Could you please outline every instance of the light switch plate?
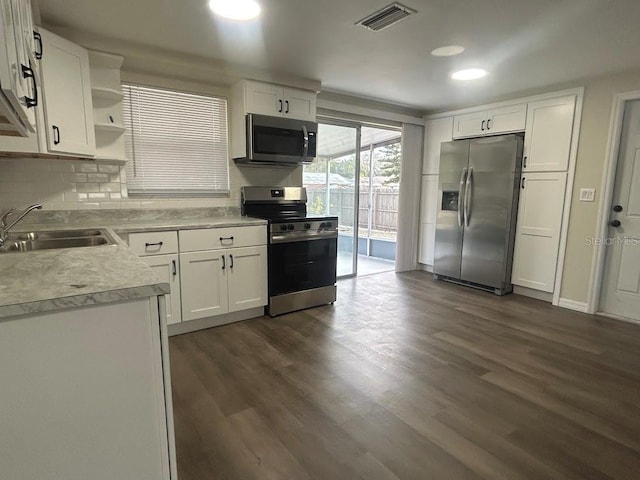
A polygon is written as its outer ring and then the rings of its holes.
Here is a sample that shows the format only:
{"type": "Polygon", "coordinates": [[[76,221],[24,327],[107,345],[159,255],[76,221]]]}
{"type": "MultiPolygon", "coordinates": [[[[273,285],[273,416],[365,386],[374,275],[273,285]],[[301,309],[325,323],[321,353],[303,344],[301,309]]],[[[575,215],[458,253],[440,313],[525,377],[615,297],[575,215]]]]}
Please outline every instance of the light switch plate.
{"type": "Polygon", "coordinates": [[[595,194],[596,190],[593,188],[581,188],[580,191],[580,201],[585,202],[594,202],[595,200],[595,194]]]}

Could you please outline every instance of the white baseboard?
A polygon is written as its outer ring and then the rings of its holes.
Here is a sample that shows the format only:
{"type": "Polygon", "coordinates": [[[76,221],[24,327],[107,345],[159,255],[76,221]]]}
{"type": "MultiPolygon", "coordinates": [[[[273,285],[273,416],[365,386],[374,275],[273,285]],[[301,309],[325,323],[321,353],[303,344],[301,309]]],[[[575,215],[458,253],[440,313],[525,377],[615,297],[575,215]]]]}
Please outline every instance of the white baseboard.
{"type": "Polygon", "coordinates": [[[168,335],[171,336],[189,333],[195,331],[249,319],[259,317],[264,315],[264,307],[258,307],[241,311],[200,319],[182,322],[177,324],[168,325],[168,335]]]}
{"type": "Polygon", "coordinates": [[[640,320],[633,319],[603,312],[597,312],[597,315],[602,316],[616,320],[637,325],[640,325],[640,320]]]}
{"type": "Polygon", "coordinates": [[[588,303],[575,301],[573,300],[560,298],[558,302],[558,306],[564,308],[584,313],[589,313],[589,307],[588,303]]]}
{"type": "Polygon", "coordinates": [[[524,296],[551,303],[553,298],[553,294],[525,287],[514,285],[513,289],[513,293],[515,294],[524,296]]]}
{"type": "Polygon", "coordinates": [[[420,264],[418,265],[418,269],[424,271],[432,273],[433,271],[433,267],[432,265],[420,264]]]}

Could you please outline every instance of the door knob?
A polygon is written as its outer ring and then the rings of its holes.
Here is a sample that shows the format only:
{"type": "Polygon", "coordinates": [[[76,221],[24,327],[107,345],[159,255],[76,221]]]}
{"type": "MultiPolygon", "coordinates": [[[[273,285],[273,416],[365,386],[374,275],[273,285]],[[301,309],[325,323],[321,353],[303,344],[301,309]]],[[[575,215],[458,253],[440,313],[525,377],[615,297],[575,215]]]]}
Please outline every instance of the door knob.
{"type": "Polygon", "coordinates": [[[618,213],[623,211],[623,207],[620,205],[616,205],[612,207],[614,212],[618,212],[618,213]]]}
{"type": "Polygon", "coordinates": [[[613,220],[610,222],[610,226],[615,227],[619,227],[621,226],[621,222],[618,220],[613,220]]]}

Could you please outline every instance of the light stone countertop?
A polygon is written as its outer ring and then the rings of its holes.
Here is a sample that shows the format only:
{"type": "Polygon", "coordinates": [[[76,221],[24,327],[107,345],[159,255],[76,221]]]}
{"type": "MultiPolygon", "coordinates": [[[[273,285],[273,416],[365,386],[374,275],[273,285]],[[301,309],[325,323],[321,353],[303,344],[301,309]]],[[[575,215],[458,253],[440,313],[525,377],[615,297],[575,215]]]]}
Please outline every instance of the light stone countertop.
{"type": "Polygon", "coordinates": [[[168,284],[161,282],[152,271],[116,234],[170,230],[232,227],[268,224],[265,220],[232,215],[199,218],[138,220],[124,219],[120,222],[114,219],[104,220],[67,221],[63,223],[33,223],[15,228],[14,232],[29,231],[105,228],[110,235],[118,241],[118,245],[110,245],[0,254],[0,319],[33,313],[51,311],[83,306],[123,301],[170,293],[168,284]]]}

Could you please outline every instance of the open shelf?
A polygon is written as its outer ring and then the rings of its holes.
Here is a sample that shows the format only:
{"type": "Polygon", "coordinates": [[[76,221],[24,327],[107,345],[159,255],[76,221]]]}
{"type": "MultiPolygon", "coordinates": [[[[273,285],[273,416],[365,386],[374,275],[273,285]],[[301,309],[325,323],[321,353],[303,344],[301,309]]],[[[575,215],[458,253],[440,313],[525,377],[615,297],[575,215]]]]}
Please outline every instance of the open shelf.
{"type": "Polygon", "coordinates": [[[122,92],[118,90],[109,88],[99,87],[92,87],[92,96],[93,100],[117,102],[122,100],[124,96],[122,92]]]}
{"type": "Polygon", "coordinates": [[[110,123],[95,123],[95,130],[101,132],[120,133],[124,133],[127,129],[122,125],[110,123]]]}

